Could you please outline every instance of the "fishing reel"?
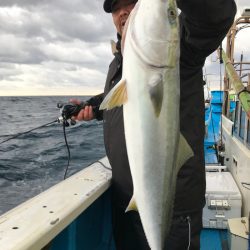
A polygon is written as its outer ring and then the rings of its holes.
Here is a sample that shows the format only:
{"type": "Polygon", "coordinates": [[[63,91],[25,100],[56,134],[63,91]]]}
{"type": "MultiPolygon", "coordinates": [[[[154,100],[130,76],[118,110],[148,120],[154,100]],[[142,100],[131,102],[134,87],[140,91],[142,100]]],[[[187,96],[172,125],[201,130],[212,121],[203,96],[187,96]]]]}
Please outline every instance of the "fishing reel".
{"type": "Polygon", "coordinates": [[[76,123],[76,121],[70,118],[73,116],[76,116],[80,111],[80,110],[85,108],[88,104],[87,102],[81,102],[80,104],[68,103],[58,103],[57,106],[60,110],[61,115],[58,119],[58,122],[61,123],[62,123],[67,127],[70,125],[75,125],[76,123]]]}

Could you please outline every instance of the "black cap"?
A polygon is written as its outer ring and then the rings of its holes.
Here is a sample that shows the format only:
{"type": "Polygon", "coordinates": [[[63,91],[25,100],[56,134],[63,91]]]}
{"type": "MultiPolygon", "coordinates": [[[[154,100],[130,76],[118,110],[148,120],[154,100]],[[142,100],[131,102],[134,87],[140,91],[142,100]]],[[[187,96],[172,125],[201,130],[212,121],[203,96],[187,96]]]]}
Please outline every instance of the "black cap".
{"type": "MultiPolygon", "coordinates": [[[[117,0],[105,0],[103,6],[103,7],[105,11],[105,12],[110,13],[112,13],[112,7],[115,2],[117,2],[117,0]]],[[[132,0],[128,3],[130,4],[135,3],[139,0],[132,0]]]]}
{"type": "Polygon", "coordinates": [[[103,7],[105,11],[105,12],[110,13],[112,12],[112,7],[113,3],[117,0],[105,0],[103,6],[103,7]]]}

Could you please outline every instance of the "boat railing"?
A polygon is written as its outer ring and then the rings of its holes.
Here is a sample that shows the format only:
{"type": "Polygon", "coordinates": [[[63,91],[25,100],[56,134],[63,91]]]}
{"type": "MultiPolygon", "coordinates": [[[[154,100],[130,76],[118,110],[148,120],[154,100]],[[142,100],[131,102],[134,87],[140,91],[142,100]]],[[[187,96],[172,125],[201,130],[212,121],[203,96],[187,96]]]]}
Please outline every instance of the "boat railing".
{"type": "Polygon", "coordinates": [[[0,250],[26,250],[30,249],[37,250],[41,249],[54,239],[55,237],[69,225],[95,201],[110,187],[111,179],[111,169],[107,158],[105,157],[65,180],[59,183],[42,193],[34,197],[6,213],[0,217],[0,250]]]}
{"type": "Polygon", "coordinates": [[[239,75],[236,71],[233,65],[229,59],[223,49],[222,51],[222,58],[225,65],[226,72],[229,79],[235,91],[236,95],[237,95],[246,114],[249,119],[250,119],[250,94],[248,90],[244,85],[239,75]]]}

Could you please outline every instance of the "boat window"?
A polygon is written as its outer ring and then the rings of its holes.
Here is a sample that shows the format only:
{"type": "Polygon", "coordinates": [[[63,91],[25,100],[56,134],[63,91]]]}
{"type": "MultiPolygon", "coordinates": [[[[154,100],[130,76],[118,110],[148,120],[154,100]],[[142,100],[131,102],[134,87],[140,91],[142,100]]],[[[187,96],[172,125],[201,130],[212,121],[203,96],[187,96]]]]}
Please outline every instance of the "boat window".
{"type": "Polygon", "coordinates": [[[250,120],[248,120],[248,124],[247,135],[247,143],[250,147],[250,120]]]}
{"type": "Polygon", "coordinates": [[[234,124],[233,131],[234,135],[237,135],[239,122],[238,121],[239,102],[236,102],[236,105],[234,117],[234,124]]]}
{"type": "Polygon", "coordinates": [[[245,122],[246,114],[241,107],[240,112],[240,118],[239,133],[239,137],[242,139],[244,139],[245,126],[245,122]]]}

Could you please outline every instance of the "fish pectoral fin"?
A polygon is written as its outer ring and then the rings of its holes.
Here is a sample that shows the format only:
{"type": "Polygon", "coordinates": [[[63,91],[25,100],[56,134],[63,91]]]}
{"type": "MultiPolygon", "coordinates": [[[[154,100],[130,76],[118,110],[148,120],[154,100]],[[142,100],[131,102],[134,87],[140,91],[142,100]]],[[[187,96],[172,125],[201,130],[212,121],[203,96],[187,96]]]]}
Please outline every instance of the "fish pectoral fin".
{"type": "Polygon", "coordinates": [[[182,134],[180,132],[179,144],[177,156],[176,167],[177,165],[177,173],[187,160],[193,156],[194,156],[193,150],[192,149],[182,134]]]}
{"type": "Polygon", "coordinates": [[[138,210],[134,196],[133,196],[130,201],[128,206],[125,212],[132,211],[138,211],[138,210]]]}
{"type": "Polygon", "coordinates": [[[115,85],[104,99],[99,108],[101,110],[107,109],[108,110],[113,109],[111,108],[122,106],[127,100],[127,90],[126,81],[125,79],[121,79],[120,82],[115,85]]]}
{"type": "Polygon", "coordinates": [[[111,42],[111,46],[112,54],[115,55],[115,53],[119,52],[118,51],[116,47],[116,44],[114,40],[109,41],[111,42]]]}
{"type": "Polygon", "coordinates": [[[155,74],[153,76],[148,83],[148,88],[150,99],[151,99],[154,111],[156,117],[159,117],[160,112],[161,112],[163,97],[163,76],[160,74],[155,74]]]}

